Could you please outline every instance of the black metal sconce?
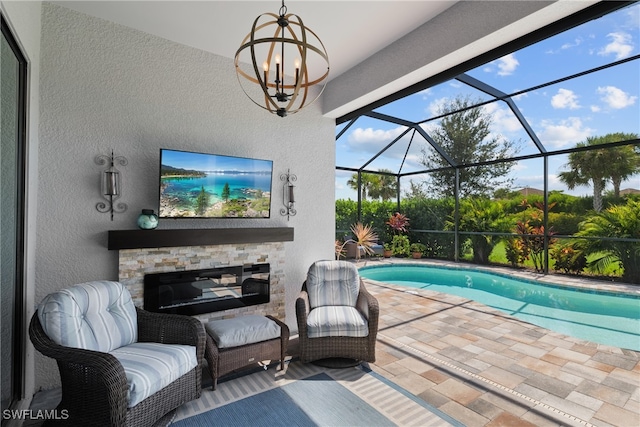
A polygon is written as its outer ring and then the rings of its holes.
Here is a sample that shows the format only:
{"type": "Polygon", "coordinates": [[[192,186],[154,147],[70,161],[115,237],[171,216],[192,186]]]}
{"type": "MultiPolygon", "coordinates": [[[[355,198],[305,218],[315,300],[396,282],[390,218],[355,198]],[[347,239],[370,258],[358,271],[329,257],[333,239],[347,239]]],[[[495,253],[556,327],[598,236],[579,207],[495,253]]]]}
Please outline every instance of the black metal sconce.
{"type": "Polygon", "coordinates": [[[295,186],[293,184],[297,179],[297,175],[291,174],[289,170],[287,170],[287,173],[280,175],[280,180],[284,181],[283,190],[283,203],[285,207],[280,209],[281,215],[286,215],[288,220],[290,216],[295,216],[297,212],[295,209],[295,201],[294,190],[295,186]]]}
{"type": "Polygon", "coordinates": [[[124,156],[115,156],[112,149],[111,156],[99,155],[94,158],[95,163],[102,166],[108,164],[111,166],[102,172],[101,181],[101,195],[105,198],[107,202],[100,201],[96,205],[96,209],[100,212],[104,213],[109,212],[111,217],[112,222],[114,212],[119,213],[127,211],[127,204],[120,202],[116,204],[116,200],[121,197],[121,179],[120,172],[115,168],[114,163],[117,163],[122,166],[126,166],[128,162],[124,156]]]}

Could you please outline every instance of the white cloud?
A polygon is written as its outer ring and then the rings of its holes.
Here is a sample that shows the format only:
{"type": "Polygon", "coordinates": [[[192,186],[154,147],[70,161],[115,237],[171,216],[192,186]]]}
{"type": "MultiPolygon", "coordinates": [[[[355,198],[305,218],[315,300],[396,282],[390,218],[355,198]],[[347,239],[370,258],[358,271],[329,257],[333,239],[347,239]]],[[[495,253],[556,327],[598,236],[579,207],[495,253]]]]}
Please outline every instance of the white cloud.
{"type": "Polygon", "coordinates": [[[574,145],[578,142],[582,141],[593,134],[594,130],[584,126],[580,118],[576,117],[572,117],[556,122],[548,120],[542,122],[543,131],[539,135],[541,141],[544,145],[555,149],[564,148],[574,145]]]}
{"type": "Polygon", "coordinates": [[[598,94],[602,95],[601,100],[606,103],[608,107],[615,109],[621,109],[633,105],[638,97],[636,96],[631,96],[627,93],[620,89],[614,86],[607,86],[605,87],[598,87],[597,92],[598,94]]]}
{"type": "Polygon", "coordinates": [[[515,58],[514,54],[509,54],[499,59],[498,60],[498,69],[499,67],[498,75],[504,76],[512,74],[515,70],[519,64],[519,61],[515,58]]]}
{"type": "Polygon", "coordinates": [[[632,38],[630,34],[622,32],[616,32],[606,35],[613,40],[597,53],[602,56],[607,56],[611,54],[615,54],[615,59],[618,60],[628,57],[634,49],[632,42],[632,38]]]}
{"type": "Polygon", "coordinates": [[[357,128],[349,135],[348,140],[350,147],[361,146],[368,146],[381,147],[389,143],[404,131],[406,127],[398,127],[390,130],[374,129],[370,127],[368,128],[357,128]]]}
{"type": "Polygon", "coordinates": [[[492,120],[492,132],[499,134],[505,132],[515,132],[523,129],[521,124],[517,118],[512,112],[511,110],[505,107],[503,108],[501,104],[495,102],[486,105],[482,107],[485,113],[491,116],[492,120]]]}
{"type": "Polygon", "coordinates": [[[423,100],[426,100],[431,94],[432,90],[431,88],[427,88],[417,93],[420,95],[421,95],[423,100]]]}
{"type": "Polygon", "coordinates": [[[573,47],[579,46],[582,42],[582,39],[580,38],[576,38],[572,43],[570,42],[563,44],[560,49],[563,50],[569,49],[573,47]]]}
{"type": "Polygon", "coordinates": [[[442,110],[443,105],[444,106],[449,102],[449,98],[445,97],[434,100],[434,101],[431,102],[427,108],[429,113],[433,116],[439,115],[442,110]]]}
{"type": "Polygon", "coordinates": [[[559,109],[566,109],[564,108],[572,109],[576,109],[580,108],[578,101],[578,97],[573,91],[566,89],[559,88],[558,93],[551,98],[551,104],[554,108],[559,109]]]}
{"type": "Polygon", "coordinates": [[[595,105],[591,105],[590,108],[591,111],[595,113],[600,112],[601,110],[601,108],[599,106],[595,105]]]}

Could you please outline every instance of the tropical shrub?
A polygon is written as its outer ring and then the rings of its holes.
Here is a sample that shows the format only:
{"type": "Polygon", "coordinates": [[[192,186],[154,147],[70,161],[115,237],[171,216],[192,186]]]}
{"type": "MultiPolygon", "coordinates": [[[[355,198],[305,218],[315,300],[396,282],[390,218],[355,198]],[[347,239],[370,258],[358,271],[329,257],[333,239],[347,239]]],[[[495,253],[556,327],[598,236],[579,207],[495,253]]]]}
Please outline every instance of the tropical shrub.
{"type": "Polygon", "coordinates": [[[589,217],[580,224],[580,231],[575,235],[582,237],[597,237],[593,239],[585,239],[582,244],[585,251],[590,254],[603,252],[604,254],[591,261],[589,267],[601,272],[612,263],[618,263],[623,270],[622,278],[631,283],[640,283],[640,242],[623,242],[606,238],[640,239],[640,201],[628,199],[626,205],[616,205],[589,217]]]}
{"type": "Polygon", "coordinates": [[[581,222],[585,219],[584,215],[579,215],[571,213],[561,212],[549,212],[548,217],[548,221],[549,225],[553,227],[554,233],[562,235],[573,235],[578,231],[580,222],[581,222]]]}
{"type": "MultiPolygon", "coordinates": [[[[545,228],[543,224],[544,204],[537,202],[532,205],[527,202],[527,200],[523,200],[522,206],[526,209],[523,213],[523,219],[516,222],[515,232],[521,236],[522,248],[523,254],[526,254],[527,259],[531,259],[537,272],[543,272],[545,265],[544,253],[545,249],[545,240],[548,236],[548,245],[549,249],[556,241],[551,236],[556,233],[550,229],[545,233],[545,228]]],[[[556,205],[552,202],[547,209],[550,210],[556,205]]]]}
{"type": "Polygon", "coordinates": [[[549,254],[554,263],[553,269],[556,271],[562,271],[566,273],[577,274],[581,274],[587,265],[587,259],[584,250],[580,249],[579,244],[572,242],[557,245],[551,249],[549,254]]]}
{"type": "Polygon", "coordinates": [[[409,223],[409,219],[406,215],[396,212],[394,215],[390,216],[386,223],[389,227],[393,230],[394,234],[405,233],[408,231],[409,223]]]}
{"type": "MultiPolygon", "coordinates": [[[[482,198],[461,199],[460,206],[459,231],[463,232],[509,232],[511,225],[500,202],[482,198]]],[[[489,264],[489,256],[501,237],[491,234],[472,234],[467,238],[470,242],[473,253],[473,262],[480,264],[489,264]]],[[[454,228],[454,219],[450,218],[448,225],[449,230],[454,228]]]]}
{"type": "Polygon", "coordinates": [[[529,257],[529,247],[525,245],[521,238],[513,237],[509,237],[504,240],[505,246],[505,255],[512,267],[517,267],[525,262],[529,257]]]}

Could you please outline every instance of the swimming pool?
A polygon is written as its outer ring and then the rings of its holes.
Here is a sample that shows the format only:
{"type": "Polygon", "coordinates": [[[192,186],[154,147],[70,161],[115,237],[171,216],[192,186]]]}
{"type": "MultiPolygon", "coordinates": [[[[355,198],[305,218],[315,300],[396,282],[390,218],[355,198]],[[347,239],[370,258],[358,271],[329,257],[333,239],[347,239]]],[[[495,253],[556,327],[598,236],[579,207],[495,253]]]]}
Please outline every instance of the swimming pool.
{"type": "Polygon", "coordinates": [[[360,267],[359,271],[362,278],[403,286],[452,294],[476,301],[533,324],[567,335],[612,346],[640,351],[640,297],[634,295],[595,291],[551,285],[543,285],[522,279],[470,269],[408,264],[388,265],[360,267]]]}

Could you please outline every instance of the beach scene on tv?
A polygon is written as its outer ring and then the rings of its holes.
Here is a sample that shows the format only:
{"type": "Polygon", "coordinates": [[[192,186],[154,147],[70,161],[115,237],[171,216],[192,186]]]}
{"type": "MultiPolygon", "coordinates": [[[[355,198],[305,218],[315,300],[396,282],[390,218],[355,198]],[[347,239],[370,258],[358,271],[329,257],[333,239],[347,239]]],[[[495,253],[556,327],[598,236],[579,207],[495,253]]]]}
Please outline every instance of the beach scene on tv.
{"type": "Polygon", "coordinates": [[[270,205],[272,170],[272,161],[210,154],[168,150],[162,149],[161,153],[160,170],[160,193],[159,216],[163,218],[186,218],[190,217],[213,218],[268,218],[270,214],[270,205]]]}

